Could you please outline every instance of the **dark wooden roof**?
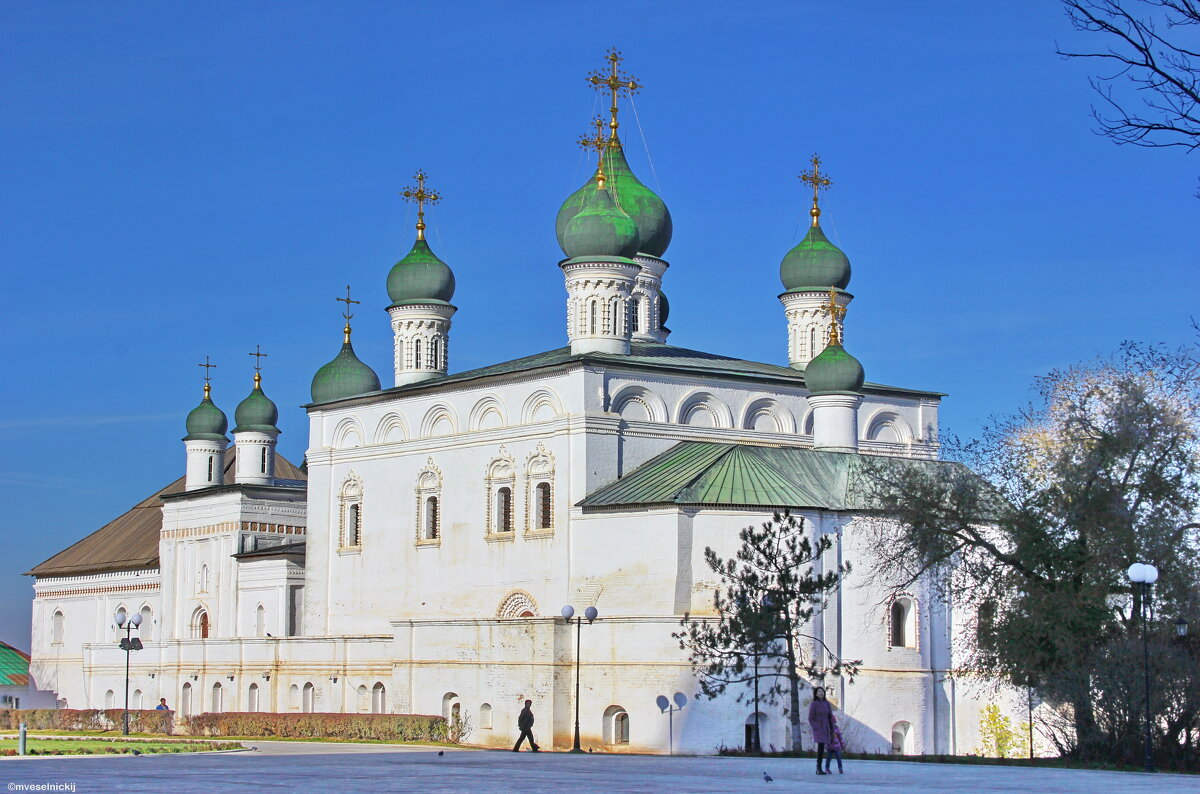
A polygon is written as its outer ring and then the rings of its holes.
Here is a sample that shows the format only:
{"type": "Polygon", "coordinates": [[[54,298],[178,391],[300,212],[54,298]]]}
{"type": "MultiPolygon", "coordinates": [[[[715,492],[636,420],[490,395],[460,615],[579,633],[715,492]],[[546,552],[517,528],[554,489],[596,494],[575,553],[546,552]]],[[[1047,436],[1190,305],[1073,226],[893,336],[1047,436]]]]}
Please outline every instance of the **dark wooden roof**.
{"type": "MultiPolygon", "coordinates": [[[[38,577],[55,577],[156,568],[159,563],[159,538],[162,525],[161,496],[185,492],[185,477],[180,478],[146,498],[125,513],[76,543],[28,571],[27,575],[38,577]]],[[[276,456],[276,479],[304,482],[307,475],[281,456],[276,456]]],[[[237,447],[230,447],[225,459],[225,480],[233,479],[237,447]]]]}

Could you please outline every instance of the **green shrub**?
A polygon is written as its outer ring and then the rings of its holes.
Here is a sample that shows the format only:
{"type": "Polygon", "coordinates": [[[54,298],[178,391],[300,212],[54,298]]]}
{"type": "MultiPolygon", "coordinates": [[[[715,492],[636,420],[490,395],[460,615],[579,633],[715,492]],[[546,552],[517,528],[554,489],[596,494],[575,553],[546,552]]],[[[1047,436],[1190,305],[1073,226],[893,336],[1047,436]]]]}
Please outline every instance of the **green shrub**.
{"type": "MultiPolygon", "coordinates": [[[[0,710],[0,729],[10,732],[18,730],[20,723],[24,722],[29,730],[100,731],[121,729],[123,711],[119,709],[100,710],[96,709],[29,709],[13,710],[0,710]]],[[[130,731],[134,733],[171,734],[173,713],[168,711],[146,710],[130,710],[130,731]]]]}
{"type": "Polygon", "coordinates": [[[233,713],[205,713],[183,718],[182,727],[188,734],[208,736],[240,736],[298,738],[329,738],[345,740],[407,742],[418,741],[448,741],[447,722],[441,716],[416,715],[317,713],[233,713]]]}

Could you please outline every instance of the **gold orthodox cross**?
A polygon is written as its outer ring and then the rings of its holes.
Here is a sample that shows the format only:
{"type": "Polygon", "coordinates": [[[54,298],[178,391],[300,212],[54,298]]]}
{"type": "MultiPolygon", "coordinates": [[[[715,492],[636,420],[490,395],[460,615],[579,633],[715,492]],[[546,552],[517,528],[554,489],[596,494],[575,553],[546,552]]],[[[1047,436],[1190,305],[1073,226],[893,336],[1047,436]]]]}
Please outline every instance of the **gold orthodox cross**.
{"type": "Polygon", "coordinates": [[[424,222],[424,208],[426,204],[431,206],[439,202],[443,196],[434,190],[425,188],[425,182],[427,175],[420,169],[413,177],[417,182],[417,188],[407,187],[400,193],[407,201],[416,202],[418,208],[417,239],[423,240],[426,226],[424,222]]]}
{"type": "Polygon", "coordinates": [[[634,76],[622,73],[618,69],[619,63],[623,60],[619,51],[615,47],[610,49],[606,57],[609,62],[609,73],[607,74],[600,70],[594,70],[586,79],[599,91],[607,90],[610,94],[611,99],[610,116],[610,139],[615,141],[617,137],[618,122],[617,117],[618,112],[617,101],[618,94],[622,91],[631,96],[643,86],[637,82],[634,76]]]}
{"type": "Polygon", "coordinates": [[[822,307],[824,311],[831,319],[829,344],[834,345],[841,345],[839,323],[846,314],[846,308],[837,302],[837,290],[831,287],[828,294],[829,300],[827,304],[822,307]]]}
{"type": "Polygon", "coordinates": [[[349,342],[351,330],[350,325],[350,320],[353,316],[351,309],[351,304],[360,304],[361,301],[351,299],[351,290],[350,285],[346,285],[346,298],[336,298],[335,300],[345,303],[346,307],[343,313],[346,323],[344,330],[345,338],[345,343],[349,342]]]}
{"type": "Polygon", "coordinates": [[[803,172],[799,177],[803,182],[812,186],[813,192],[813,205],[810,213],[813,219],[813,226],[817,226],[820,213],[818,202],[819,190],[829,188],[832,183],[828,177],[820,172],[821,159],[814,153],[811,159],[812,170],[803,172]]]}
{"type": "Polygon", "coordinates": [[[204,392],[205,398],[209,397],[211,386],[210,387],[211,375],[210,370],[217,367],[219,365],[211,364],[209,356],[206,355],[205,362],[198,364],[198,366],[205,368],[204,383],[204,392]]]}
{"type": "Polygon", "coordinates": [[[602,118],[596,117],[591,124],[597,129],[594,136],[585,134],[579,137],[578,143],[582,148],[596,151],[598,155],[598,162],[597,175],[598,189],[604,189],[606,178],[604,167],[605,152],[616,144],[605,137],[603,132],[604,122],[602,118]]]}

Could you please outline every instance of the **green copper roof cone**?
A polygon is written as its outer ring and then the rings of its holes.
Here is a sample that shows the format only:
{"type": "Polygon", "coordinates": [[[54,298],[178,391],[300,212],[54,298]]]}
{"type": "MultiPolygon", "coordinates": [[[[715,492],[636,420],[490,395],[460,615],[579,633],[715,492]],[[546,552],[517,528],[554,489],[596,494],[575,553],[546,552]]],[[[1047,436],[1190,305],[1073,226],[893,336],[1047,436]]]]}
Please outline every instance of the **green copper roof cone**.
{"type": "MultiPolygon", "coordinates": [[[[611,192],[618,207],[632,219],[638,230],[637,252],[661,258],[670,244],[673,228],[670,213],[662,199],[637,179],[630,168],[619,143],[605,153],[606,188],[611,192]]],[[[568,223],[583,209],[589,192],[596,190],[596,178],[594,174],[585,184],[566,199],[561,207],[556,220],[556,233],[561,246],[568,223]]]]}
{"type": "Polygon", "coordinates": [[[276,425],[278,418],[278,410],[275,404],[266,396],[261,387],[261,375],[255,372],[255,385],[251,392],[237,407],[235,411],[235,419],[236,425],[233,432],[265,432],[280,433],[276,425]]]}
{"type": "Polygon", "coordinates": [[[830,288],[845,289],[850,282],[851,268],[849,258],[828,240],[819,225],[814,224],[800,243],[785,256],[780,265],[780,277],[785,290],[817,289],[826,290],[830,288]]]}
{"type": "Polygon", "coordinates": [[[833,341],[823,351],[810,361],[804,370],[805,384],[811,393],[816,394],[859,392],[863,386],[865,375],[862,364],[845,350],[839,342],[833,341]]]}
{"type": "Polygon", "coordinates": [[[448,303],[453,296],[455,289],[455,277],[450,267],[433,253],[423,235],[419,235],[409,253],[394,265],[387,278],[387,289],[393,305],[424,302],[448,303]]]}
{"type": "Polygon", "coordinates": [[[186,421],[186,430],[187,434],[183,440],[205,440],[209,441],[228,440],[225,435],[228,428],[228,421],[226,415],[211,401],[209,383],[204,384],[204,396],[201,403],[188,414],[186,421]]]}
{"type": "Polygon", "coordinates": [[[380,390],[381,386],[380,381],[376,373],[356,356],[349,338],[350,332],[347,324],[345,341],[338,355],[331,361],[321,367],[313,377],[311,387],[312,403],[325,403],[380,390]]]}
{"type": "Polygon", "coordinates": [[[598,189],[593,187],[585,198],[582,208],[567,224],[559,241],[564,253],[571,258],[593,256],[602,256],[632,258],[637,252],[638,238],[638,228],[632,219],[615,204],[608,189],[598,189]]]}

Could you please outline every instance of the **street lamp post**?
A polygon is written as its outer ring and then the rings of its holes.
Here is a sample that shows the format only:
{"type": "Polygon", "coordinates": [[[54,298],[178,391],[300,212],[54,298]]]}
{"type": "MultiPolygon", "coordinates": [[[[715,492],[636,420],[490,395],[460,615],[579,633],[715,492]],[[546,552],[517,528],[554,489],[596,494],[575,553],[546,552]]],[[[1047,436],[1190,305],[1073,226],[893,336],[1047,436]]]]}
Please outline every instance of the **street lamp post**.
{"type": "Polygon", "coordinates": [[[687,698],[682,692],[676,692],[673,696],[674,703],[664,695],[657,696],[656,702],[661,712],[669,714],[669,755],[673,755],[673,712],[680,711],[686,706],[687,698]]]}
{"type": "Polygon", "coordinates": [[[584,616],[590,625],[598,616],[598,611],[594,606],[590,606],[585,609],[582,617],[575,617],[575,611],[573,606],[567,605],[562,608],[561,613],[565,621],[569,624],[574,616],[577,629],[576,676],[575,699],[575,714],[574,735],[572,753],[583,753],[580,743],[580,727],[579,720],[580,698],[580,664],[581,642],[581,626],[584,616]]]}
{"type": "Polygon", "coordinates": [[[119,629],[124,627],[126,631],[126,637],[120,640],[119,646],[126,654],[125,677],[124,709],[123,714],[123,735],[129,735],[129,691],[130,669],[130,653],[135,650],[142,650],[143,646],[139,638],[131,638],[132,629],[140,626],[142,619],[138,612],[128,617],[123,611],[118,611],[115,615],[115,622],[119,629]]]}
{"type": "Polygon", "coordinates": [[[1154,772],[1152,748],[1150,694],[1149,655],[1148,650],[1147,603],[1149,599],[1150,587],[1158,578],[1158,572],[1154,565],[1135,563],[1128,568],[1128,576],[1135,587],[1141,585],[1139,617],[1141,623],[1143,643],[1144,679],[1144,766],[1145,772],[1154,772]]]}

